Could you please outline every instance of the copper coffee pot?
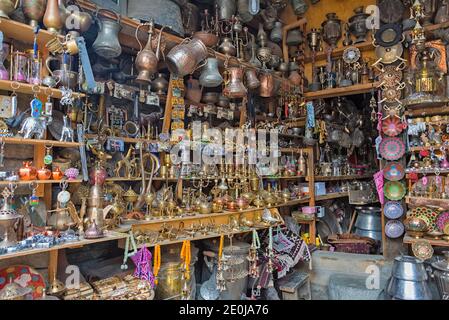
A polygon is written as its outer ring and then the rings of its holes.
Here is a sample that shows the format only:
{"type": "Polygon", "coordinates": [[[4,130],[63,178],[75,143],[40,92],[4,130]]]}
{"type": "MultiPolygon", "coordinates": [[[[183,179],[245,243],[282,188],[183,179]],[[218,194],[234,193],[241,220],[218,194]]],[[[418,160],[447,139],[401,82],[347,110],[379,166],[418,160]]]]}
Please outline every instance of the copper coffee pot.
{"type": "MultiPolygon", "coordinates": [[[[150,20],[149,25],[148,35],[149,33],[148,41],[144,49],[140,51],[136,58],[135,64],[137,69],[139,73],[135,81],[141,84],[149,84],[151,81],[151,76],[157,72],[157,67],[159,60],[159,53],[163,27],[162,27],[158,38],[158,42],[157,46],[156,53],[153,52],[152,45],[152,38],[154,30],[154,22],[150,20]]],[[[136,39],[139,41],[137,36],[138,28],[144,25],[139,25],[136,30],[136,39]]]]}
{"type": "Polygon", "coordinates": [[[243,84],[243,69],[238,67],[231,67],[226,70],[225,76],[225,87],[223,90],[223,94],[228,97],[232,99],[233,98],[244,98],[247,94],[247,90],[243,84]]]}
{"type": "Polygon", "coordinates": [[[260,84],[259,93],[261,97],[271,97],[273,93],[274,87],[274,79],[272,74],[268,72],[262,72],[260,76],[260,84]]]}

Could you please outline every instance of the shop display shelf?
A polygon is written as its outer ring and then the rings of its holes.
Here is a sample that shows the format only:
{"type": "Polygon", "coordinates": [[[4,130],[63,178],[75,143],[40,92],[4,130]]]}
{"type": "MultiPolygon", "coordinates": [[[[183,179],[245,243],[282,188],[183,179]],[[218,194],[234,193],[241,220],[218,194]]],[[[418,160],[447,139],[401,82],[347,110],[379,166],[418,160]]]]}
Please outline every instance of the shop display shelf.
{"type": "Polygon", "coordinates": [[[83,239],[79,241],[66,243],[54,246],[47,248],[38,248],[28,249],[10,253],[5,253],[7,254],[0,255],[0,260],[2,260],[19,257],[48,252],[52,251],[56,251],[62,249],[79,248],[87,245],[104,242],[125,239],[129,236],[127,234],[114,231],[108,231],[105,237],[96,239],[83,239]]]}
{"type": "MultiPolygon", "coordinates": [[[[314,178],[315,182],[335,181],[353,180],[366,179],[371,178],[374,176],[371,174],[365,174],[361,175],[355,175],[335,176],[315,176],[314,178]]],[[[306,181],[309,181],[309,178],[306,178],[306,181]]]]}
{"type": "Polygon", "coordinates": [[[407,196],[406,199],[406,203],[412,206],[434,206],[442,208],[444,210],[449,210],[449,199],[437,199],[425,197],[421,197],[407,196]]]}
{"type": "Polygon", "coordinates": [[[434,107],[416,108],[412,110],[408,110],[404,112],[405,115],[409,117],[421,117],[425,116],[442,115],[449,114],[449,106],[444,106],[442,107],[434,107]]]}
{"type": "Polygon", "coordinates": [[[332,193],[320,196],[316,196],[315,200],[318,201],[322,201],[335,199],[349,197],[349,193],[347,192],[339,192],[337,193],[332,193]]]}
{"type": "Polygon", "coordinates": [[[436,146],[427,146],[411,147],[410,146],[409,151],[413,152],[417,152],[425,150],[431,150],[433,148],[435,150],[441,149],[442,145],[438,145],[436,146]]]}
{"type": "MultiPolygon", "coordinates": [[[[340,57],[342,56],[345,49],[349,47],[354,47],[358,48],[361,52],[366,51],[374,50],[374,46],[371,40],[364,42],[344,47],[334,48],[336,49],[332,50],[332,55],[331,53],[332,58],[340,57]]],[[[327,52],[324,50],[315,54],[315,62],[322,61],[327,59],[327,52]]],[[[305,55],[305,63],[312,63],[312,58],[311,53],[310,51],[306,57],[305,55]]]]}
{"type": "Polygon", "coordinates": [[[378,81],[373,83],[359,84],[346,87],[341,87],[328,89],[312,92],[307,92],[303,94],[306,100],[322,99],[327,98],[332,98],[341,96],[345,96],[361,94],[370,92],[372,90],[377,88],[380,83],[378,81]]]}
{"type": "MultiPolygon", "coordinates": [[[[159,143],[159,141],[157,140],[141,138],[120,137],[112,136],[108,136],[107,139],[115,139],[124,141],[126,143],[151,143],[151,144],[155,143],[159,143]]],[[[98,135],[94,134],[87,134],[84,136],[88,139],[96,139],[98,135]]]]}
{"type": "Polygon", "coordinates": [[[432,246],[441,247],[449,247],[449,241],[442,239],[443,240],[438,240],[427,238],[423,238],[417,239],[410,236],[406,234],[404,237],[403,242],[405,244],[411,244],[415,243],[419,241],[425,241],[429,242],[432,246]]]}
{"type": "Polygon", "coordinates": [[[12,144],[33,145],[46,145],[56,147],[63,147],[67,148],[78,147],[82,144],[81,143],[75,142],[65,142],[54,140],[29,139],[25,139],[20,137],[0,137],[0,140],[2,140],[7,144],[12,144]]]}
{"type": "MultiPolygon", "coordinates": [[[[7,91],[32,95],[36,94],[39,95],[51,96],[53,98],[60,99],[62,96],[62,91],[58,89],[51,88],[43,86],[37,86],[30,84],[26,83],[22,83],[6,80],[0,80],[0,90],[4,90],[7,91]]],[[[85,97],[85,94],[81,93],[73,92],[73,96],[77,98],[85,97]]]]}
{"type": "Polygon", "coordinates": [[[261,177],[262,179],[267,180],[293,180],[302,179],[306,178],[306,176],[300,175],[296,176],[265,176],[261,177]]]}
{"type": "Polygon", "coordinates": [[[66,179],[62,179],[64,180],[29,180],[9,181],[0,181],[0,186],[6,186],[12,183],[14,183],[18,185],[40,184],[59,184],[63,181],[67,182],[68,183],[80,183],[84,181],[81,179],[70,179],[72,180],[66,179]]]}

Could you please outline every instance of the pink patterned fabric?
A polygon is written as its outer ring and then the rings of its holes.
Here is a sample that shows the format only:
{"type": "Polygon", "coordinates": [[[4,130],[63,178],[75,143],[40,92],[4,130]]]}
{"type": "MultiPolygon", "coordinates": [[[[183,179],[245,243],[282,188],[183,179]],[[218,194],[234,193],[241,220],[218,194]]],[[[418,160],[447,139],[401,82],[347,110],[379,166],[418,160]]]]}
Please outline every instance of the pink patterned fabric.
{"type": "Polygon", "coordinates": [[[138,278],[142,280],[149,281],[152,288],[154,288],[154,277],[151,266],[152,256],[150,251],[146,247],[142,247],[136,254],[131,257],[131,259],[134,263],[136,267],[134,273],[134,277],[138,278]]]}
{"type": "Polygon", "coordinates": [[[383,172],[381,169],[380,171],[376,173],[373,175],[380,203],[383,205],[385,201],[383,189],[384,183],[384,179],[383,172]]]}

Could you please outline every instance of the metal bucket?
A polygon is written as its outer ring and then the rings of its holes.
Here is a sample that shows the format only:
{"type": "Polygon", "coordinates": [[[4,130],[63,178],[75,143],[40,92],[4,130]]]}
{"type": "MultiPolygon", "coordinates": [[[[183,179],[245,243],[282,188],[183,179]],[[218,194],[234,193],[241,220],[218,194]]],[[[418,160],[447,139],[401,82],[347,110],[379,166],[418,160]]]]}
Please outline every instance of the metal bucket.
{"type": "Polygon", "coordinates": [[[357,221],[356,219],[355,227],[358,229],[370,231],[382,231],[382,228],[380,212],[381,211],[379,208],[371,207],[357,207],[356,209],[358,212],[357,221]]]}
{"type": "Polygon", "coordinates": [[[394,299],[407,300],[432,300],[432,295],[429,287],[427,281],[411,281],[399,279],[392,277],[387,287],[387,294],[394,299]]]}
{"type": "Polygon", "coordinates": [[[146,21],[154,20],[157,25],[165,26],[180,36],[184,36],[185,31],[184,30],[180,6],[176,2],[169,0],[128,0],[128,16],[135,19],[146,21]]]}
{"type": "Polygon", "coordinates": [[[395,278],[403,280],[412,281],[425,281],[428,279],[428,275],[425,269],[425,267],[422,261],[414,257],[408,256],[402,256],[400,257],[396,257],[394,261],[392,274],[395,278]]]}

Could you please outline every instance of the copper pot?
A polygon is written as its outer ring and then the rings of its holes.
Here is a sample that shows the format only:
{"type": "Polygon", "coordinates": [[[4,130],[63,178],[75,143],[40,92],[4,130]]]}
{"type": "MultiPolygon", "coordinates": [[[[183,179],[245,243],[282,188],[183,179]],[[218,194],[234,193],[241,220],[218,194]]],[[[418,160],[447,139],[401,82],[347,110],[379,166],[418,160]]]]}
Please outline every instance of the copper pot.
{"type": "Polygon", "coordinates": [[[51,170],[50,170],[44,166],[42,168],[37,170],[37,176],[39,180],[49,180],[51,178],[52,174],[51,170]]]}
{"type": "Polygon", "coordinates": [[[201,62],[205,60],[208,56],[208,52],[207,48],[201,40],[194,38],[190,40],[185,40],[171,49],[166,58],[167,68],[173,73],[179,76],[184,76],[193,73],[201,62]]]}
{"type": "Polygon", "coordinates": [[[248,88],[249,89],[255,89],[259,87],[260,86],[260,82],[257,76],[256,70],[251,68],[250,69],[246,69],[245,74],[246,81],[246,85],[248,88]]]}
{"type": "Polygon", "coordinates": [[[237,51],[231,39],[227,37],[225,37],[220,45],[218,49],[219,52],[230,56],[236,56],[237,51]]]}
{"type": "Polygon", "coordinates": [[[322,23],[323,36],[323,40],[330,46],[336,46],[338,41],[342,36],[342,33],[341,20],[337,17],[336,13],[328,13],[327,12],[326,17],[327,20],[322,23]]]}
{"type": "Polygon", "coordinates": [[[35,180],[37,177],[37,172],[36,168],[32,166],[32,162],[30,161],[26,161],[24,162],[23,163],[23,167],[19,169],[19,174],[20,180],[35,180]]]}
{"type": "Polygon", "coordinates": [[[152,89],[155,89],[157,94],[160,95],[162,95],[167,93],[168,86],[169,84],[165,77],[166,76],[162,73],[158,73],[157,77],[151,82],[151,85],[152,89]]]}
{"type": "Polygon", "coordinates": [[[244,98],[247,94],[247,90],[243,84],[243,69],[238,67],[230,67],[227,71],[227,76],[225,80],[225,87],[223,90],[223,94],[228,97],[232,99],[233,98],[244,98]]]}
{"type": "Polygon", "coordinates": [[[298,86],[301,84],[301,79],[302,79],[299,73],[296,70],[291,72],[288,79],[293,85],[298,86]]]}
{"type": "Polygon", "coordinates": [[[57,167],[53,170],[52,175],[52,179],[55,180],[60,180],[62,179],[64,175],[62,171],[61,171],[59,167],[57,167]]]}
{"type": "Polygon", "coordinates": [[[209,48],[213,48],[217,45],[219,41],[219,37],[215,34],[205,31],[198,31],[194,33],[192,37],[200,40],[203,42],[205,46],[209,48]]]}
{"type": "Polygon", "coordinates": [[[186,85],[186,99],[190,100],[191,102],[198,103],[201,101],[202,91],[198,80],[191,77],[187,80],[186,85]]]}
{"type": "Polygon", "coordinates": [[[265,72],[260,74],[260,84],[259,93],[261,97],[271,97],[273,93],[274,87],[274,79],[272,74],[267,72],[265,72]]]}
{"type": "Polygon", "coordinates": [[[247,209],[249,207],[249,203],[248,200],[243,197],[241,197],[236,199],[236,204],[239,210],[242,210],[240,211],[247,209]]]}
{"type": "Polygon", "coordinates": [[[46,5],[46,0],[23,0],[22,5],[22,10],[25,16],[30,20],[29,24],[33,27],[37,26],[43,17],[45,13],[46,5]]]}
{"type": "Polygon", "coordinates": [[[228,210],[231,211],[237,211],[237,203],[233,200],[229,201],[228,201],[226,205],[228,210]]]}

